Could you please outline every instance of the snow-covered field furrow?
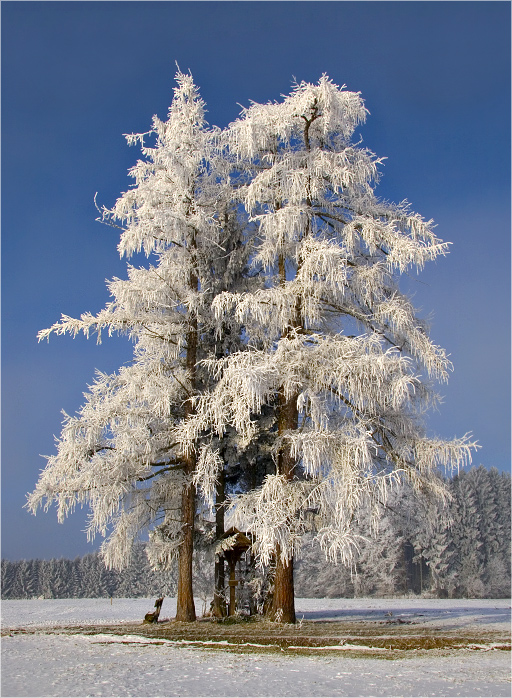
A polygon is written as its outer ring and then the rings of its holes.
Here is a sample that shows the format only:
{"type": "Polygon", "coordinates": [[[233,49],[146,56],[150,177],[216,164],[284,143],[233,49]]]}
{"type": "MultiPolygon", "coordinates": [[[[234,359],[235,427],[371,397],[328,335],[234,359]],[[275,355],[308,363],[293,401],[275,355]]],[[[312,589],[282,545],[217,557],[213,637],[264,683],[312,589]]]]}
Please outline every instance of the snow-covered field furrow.
{"type": "MultiPolygon", "coordinates": [[[[316,654],[305,656],[270,654],[241,654],[231,650],[190,647],[188,643],[155,642],[128,635],[46,635],[43,629],[56,625],[117,623],[139,621],[151,608],[154,600],[148,599],[86,599],[44,601],[8,601],[2,603],[2,627],[4,634],[10,627],[15,632],[2,638],[2,698],[22,696],[354,696],[510,696],[510,653],[486,647],[447,654],[433,651],[394,660],[316,654]],[[24,628],[41,628],[35,635],[18,632],[24,628]]],[[[297,599],[298,616],[306,619],[371,620],[386,618],[418,618],[431,625],[448,629],[508,630],[510,626],[510,602],[506,600],[344,599],[297,599]]],[[[172,617],[175,609],[174,599],[165,599],[161,617],[172,617]]]]}

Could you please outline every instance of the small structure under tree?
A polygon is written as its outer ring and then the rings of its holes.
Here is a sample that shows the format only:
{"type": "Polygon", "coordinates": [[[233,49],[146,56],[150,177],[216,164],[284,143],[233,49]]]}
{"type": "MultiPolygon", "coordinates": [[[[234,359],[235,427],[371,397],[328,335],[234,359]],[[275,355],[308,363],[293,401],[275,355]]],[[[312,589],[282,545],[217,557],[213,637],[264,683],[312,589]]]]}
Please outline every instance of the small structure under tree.
{"type": "Polygon", "coordinates": [[[230,547],[226,547],[218,553],[223,559],[227,561],[229,569],[229,577],[228,581],[229,589],[229,603],[227,611],[227,616],[233,616],[236,612],[236,588],[240,582],[236,577],[236,566],[243,556],[252,546],[252,541],[247,535],[232,527],[223,535],[223,543],[227,543],[230,547]]]}

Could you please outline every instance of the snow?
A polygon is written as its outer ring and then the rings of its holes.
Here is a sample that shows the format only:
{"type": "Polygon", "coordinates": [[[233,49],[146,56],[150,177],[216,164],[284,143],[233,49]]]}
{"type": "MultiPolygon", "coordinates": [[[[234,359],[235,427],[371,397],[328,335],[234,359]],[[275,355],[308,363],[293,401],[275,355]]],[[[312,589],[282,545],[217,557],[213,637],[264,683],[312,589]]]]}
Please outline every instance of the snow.
{"type": "Polygon", "coordinates": [[[297,613],[299,618],[304,615],[305,620],[329,620],[372,621],[387,613],[393,613],[393,617],[403,620],[421,619],[422,624],[449,629],[480,630],[484,629],[503,630],[510,622],[510,600],[494,599],[450,599],[396,598],[382,599],[366,598],[354,598],[350,599],[301,599],[297,601],[297,613]]]}
{"type": "MultiPolygon", "coordinates": [[[[156,640],[135,635],[53,635],[44,633],[51,626],[114,623],[139,621],[153,606],[154,599],[98,599],[2,601],[2,661],[2,697],[7,698],[18,696],[399,696],[510,696],[510,652],[493,650],[491,645],[449,653],[434,651],[397,659],[355,658],[341,654],[346,645],[340,646],[340,656],[318,652],[297,656],[258,653],[257,646],[250,655],[239,653],[225,642],[213,642],[201,649],[183,641],[156,640]],[[33,634],[19,633],[23,627],[38,631],[33,634]]],[[[312,620],[374,620],[419,618],[428,625],[446,629],[507,631],[510,623],[510,600],[494,600],[360,599],[296,599],[297,617],[312,620]]],[[[165,599],[160,618],[172,617],[175,611],[175,599],[165,599]]]]}

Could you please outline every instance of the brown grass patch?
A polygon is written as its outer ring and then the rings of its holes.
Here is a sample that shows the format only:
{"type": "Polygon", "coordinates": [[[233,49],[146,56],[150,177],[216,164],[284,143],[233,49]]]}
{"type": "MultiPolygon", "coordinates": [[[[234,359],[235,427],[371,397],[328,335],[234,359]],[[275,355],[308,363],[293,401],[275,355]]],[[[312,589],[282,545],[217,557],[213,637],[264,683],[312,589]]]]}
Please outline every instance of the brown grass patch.
{"type": "Polygon", "coordinates": [[[503,632],[447,630],[442,628],[427,627],[421,623],[401,624],[397,625],[375,621],[348,622],[336,621],[325,622],[305,621],[292,625],[279,625],[257,617],[246,620],[233,619],[218,621],[211,619],[202,619],[194,623],[186,623],[173,621],[154,624],[130,623],[107,625],[57,627],[45,629],[29,628],[12,630],[11,634],[32,633],[112,635],[112,642],[119,642],[118,636],[131,635],[163,642],[215,650],[257,653],[274,652],[292,654],[341,654],[351,656],[371,656],[385,658],[396,658],[414,652],[422,653],[434,651],[443,653],[464,650],[510,650],[510,635],[503,632]]]}

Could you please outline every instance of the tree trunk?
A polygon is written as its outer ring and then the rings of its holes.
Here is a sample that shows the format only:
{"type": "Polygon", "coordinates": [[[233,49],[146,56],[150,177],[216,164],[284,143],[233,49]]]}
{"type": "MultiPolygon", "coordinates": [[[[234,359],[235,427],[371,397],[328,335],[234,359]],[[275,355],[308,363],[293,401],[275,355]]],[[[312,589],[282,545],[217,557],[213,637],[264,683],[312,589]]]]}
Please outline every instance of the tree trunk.
{"type": "MultiPolygon", "coordinates": [[[[276,567],[273,597],[269,615],[272,620],[285,623],[296,623],[294,601],[293,557],[284,562],[281,558],[281,552],[279,544],[276,548],[276,567]]],[[[289,429],[296,429],[298,424],[297,396],[293,395],[290,399],[286,400],[282,391],[279,396],[278,431],[280,435],[289,429]]],[[[279,474],[284,476],[288,481],[292,481],[295,462],[290,453],[290,446],[284,446],[278,457],[277,470],[279,474]]]]}
{"type": "MultiPolygon", "coordinates": [[[[217,555],[215,561],[215,585],[212,614],[216,617],[223,617],[227,616],[225,594],[225,558],[221,555],[217,555]]],[[[224,520],[224,507],[223,503],[225,498],[225,481],[224,470],[220,470],[216,493],[216,540],[221,541],[225,531],[224,520]]]]}
{"type": "MultiPolygon", "coordinates": [[[[273,620],[285,623],[295,623],[293,564],[293,556],[286,561],[281,560],[281,550],[278,544],[275,552],[276,566],[273,597],[268,616],[273,620]]],[[[297,395],[293,395],[287,400],[282,388],[278,395],[278,433],[280,437],[286,430],[296,430],[298,425],[297,395]]],[[[291,455],[290,445],[286,445],[279,451],[277,466],[277,474],[282,475],[290,482],[293,477],[295,462],[291,455]]],[[[286,283],[286,268],[284,255],[280,254],[278,262],[279,282],[284,289],[286,283]]],[[[295,326],[299,328],[301,324],[300,315],[300,302],[297,300],[295,326]]],[[[286,328],[283,333],[282,338],[286,337],[290,328],[286,328]]]]}
{"type": "MultiPolygon", "coordinates": [[[[179,551],[178,570],[177,608],[176,621],[192,622],[196,620],[196,616],[193,593],[193,586],[192,569],[196,490],[191,481],[196,465],[196,454],[189,454],[184,459],[185,469],[184,467],[185,483],[183,488],[181,508],[182,540],[179,551]]],[[[197,319],[192,319],[187,337],[186,365],[190,379],[191,393],[194,394],[196,386],[196,371],[198,340],[198,332],[197,319]]],[[[185,419],[194,413],[190,400],[185,400],[185,419]]],[[[197,289],[198,281],[196,276],[191,272],[190,279],[190,287],[197,289]]]]}
{"type": "Polygon", "coordinates": [[[296,618],[294,604],[293,558],[283,562],[280,555],[280,545],[276,546],[276,559],[277,557],[272,605],[269,614],[271,620],[283,623],[296,623],[296,618]]]}
{"type": "MultiPolygon", "coordinates": [[[[195,487],[191,484],[186,484],[183,489],[182,496],[182,540],[179,551],[178,570],[177,605],[176,621],[192,622],[196,620],[195,608],[193,594],[192,564],[193,558],[193,544],[195,509],[195,487]]],[[[195,464],[195,459],[191,458],[192,464],[187,466],[185,473],[190,476],[195,464]]]]}

